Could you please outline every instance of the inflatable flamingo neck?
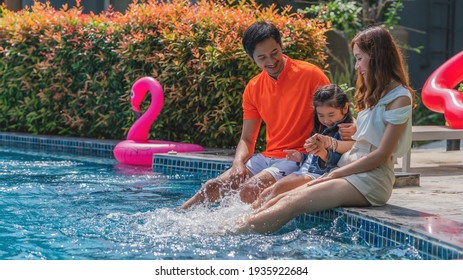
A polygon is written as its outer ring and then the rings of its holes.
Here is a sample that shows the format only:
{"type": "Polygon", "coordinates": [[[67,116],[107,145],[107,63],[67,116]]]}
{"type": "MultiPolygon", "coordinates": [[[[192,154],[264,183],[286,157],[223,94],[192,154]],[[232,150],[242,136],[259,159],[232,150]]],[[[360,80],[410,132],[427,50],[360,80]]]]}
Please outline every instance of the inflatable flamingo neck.
{"type": "Polygon", "coordinates": [[[455,129],[463,129],[463,94],[454,89],[463,79],[463,51],[461,51],[445,62],[434,71],[428,78],[422,90],[422,102],[430,110],[440,113],[444,113],[445,119],[449,126],[455,129]]]}
{"type": "Polygon", "coordinates": [[[135,82],[132,87],[131,98],[132,109],[137,112],[140,112],[140,106],[147,93],[150,92],[151,96],[151,102],[148,108],[134,124],[133,124],[128,133],[127,140],[132,140],[140,142],[147,142],[149,133],[152,124],[161,111],[164,101],[164,95],[162,87],[158,81],[151,77],[143,77],[135,82]]]}

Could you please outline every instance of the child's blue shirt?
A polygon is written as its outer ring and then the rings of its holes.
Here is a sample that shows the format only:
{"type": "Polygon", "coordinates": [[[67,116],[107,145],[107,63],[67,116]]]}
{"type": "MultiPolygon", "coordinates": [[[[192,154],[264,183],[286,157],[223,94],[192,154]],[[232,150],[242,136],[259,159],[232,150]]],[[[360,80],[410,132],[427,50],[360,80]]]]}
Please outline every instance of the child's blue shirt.
{"type": "MultiPolygon", "coordinates": [[[[318,177],[324,174],[329,172],[336,167],[339,160],[342,155],[327,148],[327,153],[328,152],[326,161],[324,161],[317,156],[312,156],[305,154],[303,154],[304,157],[301,165],[299,170],[294,173],[299,174],[303,174],[308,175],[313,174],[320,175],[314,177],[318,177]]],[[[345,118],[340,122],[331,127],[325,128],[320,134],[329,136],[334,138],[337,140],[342,140],[337,125],[340,123],[352,123],[352,119],[350,116],[345,118]]]]}

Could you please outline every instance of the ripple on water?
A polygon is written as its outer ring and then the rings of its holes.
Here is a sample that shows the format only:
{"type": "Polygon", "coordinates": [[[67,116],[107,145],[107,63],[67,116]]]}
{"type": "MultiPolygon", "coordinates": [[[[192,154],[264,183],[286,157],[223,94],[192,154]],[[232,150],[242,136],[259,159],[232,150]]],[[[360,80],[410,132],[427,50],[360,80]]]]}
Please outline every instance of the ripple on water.
{"type": "Polygon", "coordinates": [[[388,259],[417,258],[418,254],[411,248],[400,246],[379,249],[369,248],[364,240],[354,231],[347,227],[341,218],[329,223],[307,224],[301,225],[293,220],[275,234],[267,235],[235,232],[235,226],[238,219],[251,213],[250,206],[240,202],[237,194],[231,195],[221,205],[199,206],[185,211],[176,208],[195,192],[205,179],[195,174],[181,174],[169,175],[153,172],[147,168],[129,167],[101,160],[94,162],[71,155],[63,158],[49,156],[45,154],[30,155],[0,151],[0,258],[5,259],[345,259],[388,259]]]}

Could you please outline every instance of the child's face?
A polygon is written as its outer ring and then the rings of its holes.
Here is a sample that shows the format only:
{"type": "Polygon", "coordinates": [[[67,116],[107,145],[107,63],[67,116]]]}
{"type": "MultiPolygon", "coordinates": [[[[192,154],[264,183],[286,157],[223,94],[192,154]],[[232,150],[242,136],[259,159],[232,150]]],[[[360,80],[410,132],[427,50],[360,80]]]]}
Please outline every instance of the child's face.
{"type": "Polygon", "coordinates": [[[284,59],[282,53],[282,49],[280,45],[272,38],[268,38],[261,42],[256,45],[253,55],[253,59],[259,68],[267,72],[273,78],[277,79],[279,74],[281,73],[284,67],[284,59]]]}
{"type": "Polygon", "coordinates": [[[316,106],[316,110],[320,123],[327,127],[329,127],[333,126],[336,122],[341,121],[344,117],[347,108],[340,109],[329,106],[324,105],[316,106]]]}

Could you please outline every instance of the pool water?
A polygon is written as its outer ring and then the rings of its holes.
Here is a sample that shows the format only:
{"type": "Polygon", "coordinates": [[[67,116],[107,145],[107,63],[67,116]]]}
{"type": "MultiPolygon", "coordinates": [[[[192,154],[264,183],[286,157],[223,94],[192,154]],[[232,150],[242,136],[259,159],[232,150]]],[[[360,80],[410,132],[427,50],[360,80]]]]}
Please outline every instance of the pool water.
{"type": "Polygon", "coordinates": [[[112,160],[61,154],[44,153],[0,147],[0,259],[91,259],[139,259],[161,259],[165,260],[206,259],[224,260],[229,259],[420,259],[418,252],[411,247],[401,246],[382,248],[368,247],[355,231],[346,226],[340,218],[328,223],[299,224],[295,219],[279,231],[271,235],[232,233],[236,220],[251,211],[248,205],[240,203],[236,197],[231,197],[224,206],[200,207],[186,211],[178,211],[177,207],[193,194],[206,179],[198,174],[168,174],[156,173],[145,167],[123,166],[112,160]]]}

